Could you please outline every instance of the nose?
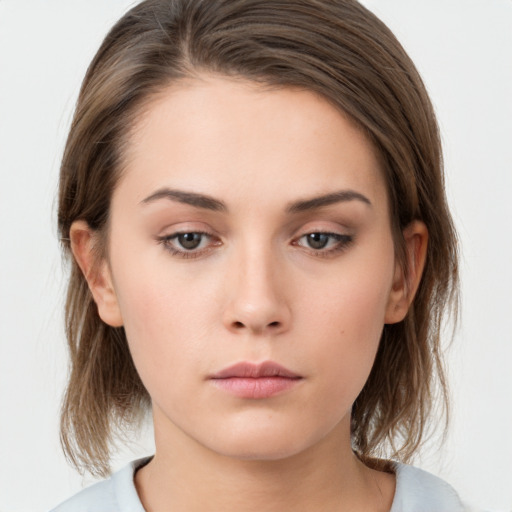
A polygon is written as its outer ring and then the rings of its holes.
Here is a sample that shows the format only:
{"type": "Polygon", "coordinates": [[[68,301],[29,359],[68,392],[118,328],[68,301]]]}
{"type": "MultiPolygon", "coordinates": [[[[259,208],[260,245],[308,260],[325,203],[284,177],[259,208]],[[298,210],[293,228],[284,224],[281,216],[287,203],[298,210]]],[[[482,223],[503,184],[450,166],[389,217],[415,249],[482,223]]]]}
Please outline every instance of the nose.
{"type": "Polygon", "coordinates": [[[226,281],[227,291],[227,299],[223,317],[223,322],[226,328],[234,333],[248,333],[262,335],[275,335],[286,331],[289,327],[291,319],[291,312],[286,298],[287,292],[286,279],[275,258],[271,253],[263,254],[263,251],[249,250],[239,255],[236,262],[230,266],[229,276],[226,281]]]}

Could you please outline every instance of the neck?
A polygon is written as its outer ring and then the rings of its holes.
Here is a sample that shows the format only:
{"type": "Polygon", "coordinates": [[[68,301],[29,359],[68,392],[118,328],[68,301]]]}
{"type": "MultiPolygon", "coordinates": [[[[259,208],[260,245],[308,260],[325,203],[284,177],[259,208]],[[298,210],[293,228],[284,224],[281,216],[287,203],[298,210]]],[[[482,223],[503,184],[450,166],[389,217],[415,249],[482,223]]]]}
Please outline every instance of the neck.
{"type": "Polygon", "coordinates": [[[294,510],[294,512],[355,510],[376,511],[389,511],[394,493],[394,476],[366,468],[351,451],[349,425],[339,424],[334,431],[319,442],[300,453],[274,460],[245,460],[219,454],[199,444],[178,430],[169,435],[169,430],[162,432],[155,428],[156,453],[151,462],[136,473],[135,481],[136,487],[146,512],[165,510],[186,510],[190,512],[214,510],[245,512],[294,510]]]}

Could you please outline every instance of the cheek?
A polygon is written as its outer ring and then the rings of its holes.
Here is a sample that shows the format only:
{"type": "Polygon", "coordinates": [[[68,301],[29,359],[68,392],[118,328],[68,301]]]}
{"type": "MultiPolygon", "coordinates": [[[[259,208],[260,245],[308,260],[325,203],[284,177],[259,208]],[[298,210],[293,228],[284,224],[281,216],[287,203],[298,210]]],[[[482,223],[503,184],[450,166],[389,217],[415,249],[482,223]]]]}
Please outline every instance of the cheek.
{"type": "Polygon", "coordinates": [[[322,325],[331,325],[335,330],[337,334],[348,340],[359,341],[358,345],[369,342],[374,344],[380,336],[384,323],[386,309],[392,284],[393,270],[393,256],[387,257],[383,253],[380,264],[373,261],[373,265],[368,265],[364,262],[353,265],[349,265],[342,271],[330,275],[323,286],[318,288],[318,293],[308,301],[308,308],[315,308],[315,314],[308,314],[311,319],[317,318],[322,325]]]}
{"type": "Polygon", "coordinates": [[[391,251],[391,257],[372,267],[362,266],[360,272],[354,265],[352,272],[342,273],[338,279],[332,279],[328,286],[323,287],[323,292],[309,302],[309,317],[312,323],[311,330],[323,334],[317,337],[317,342],[312,346],[318,360],[317,368],[321,368],[324,373],[326,389],[330,387],[330,393],[336,392],[338,403],[345,404],[353,402],[366,382],[372,367],[379,344],[384,324],[385,313],[392,280],[393,256],[391,251]]]}
{"type": "Polygon", "coordinates": [[[124,266],[118,265],[117,280],[119,284],[116,290],[130,350],[137,370],[146,386],[151,388],[152,382],[163,376],[167,376],[171,373],[180,380],[180,372],[185,372],[188,368],[183,362],[190,359],[189,355],[198,351],[198,347],[204,342],[197,334],[204,331],[200,328],[204,321],[203,295],[197,293],[194,284],[180,281],[179,275],[163,271],[162,265],[149,264],[144,265],[140,258],[137,264],[137,272],[130,272],[131,265],[124,266]]]}

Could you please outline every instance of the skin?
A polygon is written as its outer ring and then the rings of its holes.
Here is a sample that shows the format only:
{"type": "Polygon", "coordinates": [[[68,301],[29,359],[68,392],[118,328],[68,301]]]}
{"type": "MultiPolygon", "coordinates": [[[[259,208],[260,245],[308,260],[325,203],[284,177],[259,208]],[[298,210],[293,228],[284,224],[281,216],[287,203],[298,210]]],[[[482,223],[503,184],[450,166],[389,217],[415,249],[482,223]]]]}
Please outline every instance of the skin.
{"type": "Polygon", "coordinates": [[[286,88],[270,91],[250,82],[206,75],[192,82],[175,84],[155,98],[132,131],[126,167],[112,198],[108,258],[94,272],[92,247],[96,236],[82,220],[73,224],[71,234],[73,252],[87,278],[102,319],[109,325],[124,326],[135,365],[152,399],[156,449],[155,458],[135,475],[135,483],[145,510],[230,511],[390,510],[394,492],[394,476],[369,469],[352,454],[350,442],[350,411],[371,370],[384,324],[402,321],[410,305],[423,268],[428,233],[422,222],[413,222],[404,232],[411,271],[407,279],[395,257],[385,183],[371,144],[352,122],[320,97],[308,91],[286,88]],[[302,376],[298,383],[282,393],[263,399],[238,398],[214,386],[209,376],[239,361],[262,362],[270,359],[302,376]],[[216,211],[165,197],[147,199],[164,188],[206,195],[224,203],[226,209],[216,211]],[[355,192],[361,196],[314,209],[288,212],[289,204],[341,191],[355,192]],[[197,249],[184,250],[175,233],[205,232],[197,249]],[[313,248],[307,234],[328,233],[325,248],[313,248]]]}

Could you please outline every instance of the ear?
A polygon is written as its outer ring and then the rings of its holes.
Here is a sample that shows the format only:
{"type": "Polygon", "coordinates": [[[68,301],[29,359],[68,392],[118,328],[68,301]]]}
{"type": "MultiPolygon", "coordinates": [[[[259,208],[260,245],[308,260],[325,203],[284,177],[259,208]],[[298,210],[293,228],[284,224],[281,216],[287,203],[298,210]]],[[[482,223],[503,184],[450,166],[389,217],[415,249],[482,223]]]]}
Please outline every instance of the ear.
{"type": "Polygon", "coordinates": [[[76,261],[85,277],[98,309],[99,316],[105,323],[113,327],[119,327],[123,325],[122,318],[113,284],[110,268],[107,261],[96,262],[95,242],[97,244],[97,235],[89,226],[86,221],[76,221],[71,225],[70,234],[71,250],[76,261]]]}
{"type": "Polygon", "coordinates": [[[428,239],[428,231],[426,226],[422,221],[416,220],[407,225],[403,232],[403,236],[405,243],[405,249],[408,267],[408,273],[398,260],[395,264],[395,271],[391,290],[386,310],[385,321],[386,324],[392,324],[402,321],[405,317],[413,300],[421,279],[426,259],[428,239]]]}

